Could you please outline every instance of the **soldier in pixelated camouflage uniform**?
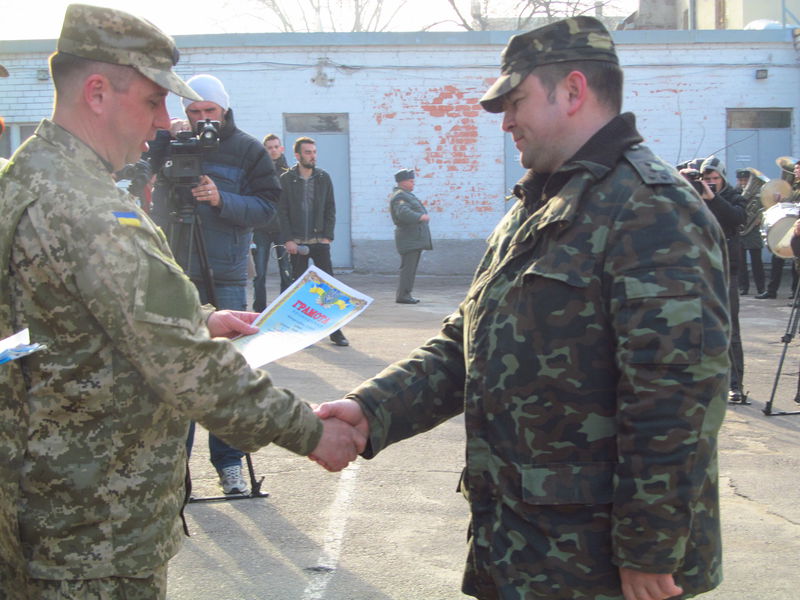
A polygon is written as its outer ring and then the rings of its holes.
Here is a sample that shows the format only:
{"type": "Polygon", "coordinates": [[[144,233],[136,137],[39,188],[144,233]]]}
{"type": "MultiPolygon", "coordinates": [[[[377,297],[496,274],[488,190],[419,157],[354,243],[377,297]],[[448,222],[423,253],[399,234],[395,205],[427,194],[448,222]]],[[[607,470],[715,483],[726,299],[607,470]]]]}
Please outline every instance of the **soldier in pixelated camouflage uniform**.
{"type": "Polygon", "coordinates": [[[167,90],[194,99],[200,99],[171,70],[179,57],[173,41],[149,23],[120,11],[83,5],[70,5],[51,65],[57,93],[53,120],[43,120],[32,137],[17,150],[0,178],[0,260],[7,274],[0,281],[0,336],[28,327],[31,339],[47,345],[47,349],[0,368],[0,596],[24,598],[104,598],[149,599],[166,597],[166,564],[181,542],[187,429],[191,418],[245,452],[273,442],[299,454],[324,453],[343,437],[355,441],[349,456],[322,460],[329,466],[342,468],[360,446],[351,427],[338,423],[331,430],[292,392],[274,387],[266,372],[251,370],[230,342],[215,336],[253,329],[246,322],[256,315],[201,308],[195,288],[172,258],[163,234],[114,183],[110,174],[138,157],[157,128],[170,126],[165,104],[167,90]]]}
{"type": "Polygon", "coordinates": [[[714,217],[677,172],[642,145],[632,113],[620,114],[622,76],[610,35],[596,18],[576,17],[512,37],[504,53],[502,75],[480,100],[488,112],[505,112],[503,126],[516,140],[523,165],[531,169],[515,188],[518,201],[493,232],[469,292],[457,311],[446,319],[439,335],[341,400],[320,406],[320,416],[338,415],[369,433],[367,459],[393,443],[427,430],[463,411],[467,435],[466,462],[461,487],[470,504],[469,552],[462,591],[482,599],[527,600],[643,600],[650,585],[653,598],[689,597],[715,587],[722,579],[717,471],[717,435],[726,406],[729,328],[725,243],[714,217]]]}

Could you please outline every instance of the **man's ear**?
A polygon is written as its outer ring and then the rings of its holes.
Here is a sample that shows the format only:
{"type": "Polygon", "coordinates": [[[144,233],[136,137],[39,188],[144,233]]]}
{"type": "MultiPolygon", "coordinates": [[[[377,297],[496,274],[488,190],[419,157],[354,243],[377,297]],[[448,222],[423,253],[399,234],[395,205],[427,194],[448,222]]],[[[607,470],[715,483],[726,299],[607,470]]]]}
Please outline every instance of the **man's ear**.
{"type": "Polygon", "coordinates": [[[94,114],[102,114],[106,109],[106,105],[109,99],[109,94],[111,90],[111,86],[109,80],[105,76],[95,73],[90,75],[84,80],[83,89],[83,98],[87,105],[94,114]]]}
{"type": "Polygon", "coordinates": [[[588,83],[585,75],[581,72],[576,70],[569,73],[562,82],[566,89],[568,100],[567,114],[570,116],[574,115],[583,105],[587,99],[588,91],[588,83]]]}

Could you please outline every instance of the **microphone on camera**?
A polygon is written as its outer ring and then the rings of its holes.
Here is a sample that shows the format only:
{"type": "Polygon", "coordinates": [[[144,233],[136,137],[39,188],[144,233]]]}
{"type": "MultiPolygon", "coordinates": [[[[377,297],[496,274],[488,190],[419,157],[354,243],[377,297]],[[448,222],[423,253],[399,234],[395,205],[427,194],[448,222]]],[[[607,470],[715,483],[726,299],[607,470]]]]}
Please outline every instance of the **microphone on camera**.
{"type": "Polygon", "coordinates": [[[309,246],[307,245],[298,244],[297,247],[297,253],[304,256],[309,254],[309,246]]]}

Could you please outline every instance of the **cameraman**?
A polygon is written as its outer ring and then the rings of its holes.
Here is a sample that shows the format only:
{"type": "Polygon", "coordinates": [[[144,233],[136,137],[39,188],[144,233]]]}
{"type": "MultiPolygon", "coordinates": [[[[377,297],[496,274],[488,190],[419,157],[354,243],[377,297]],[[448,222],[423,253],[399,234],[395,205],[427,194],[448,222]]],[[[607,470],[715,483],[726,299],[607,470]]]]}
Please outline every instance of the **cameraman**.
{"type": "Polygon", "coordinates": [[[731,340],[730,351],[731,365],[729,403],[746,403],[746,398],[743,393],[743,379],[744,363],[738,316],[739,310],[739,287],[738,276],[741,245],[740,227],[746,223],[746,200],[735,188],[727,183],[725,164],[717,157],[713,155],[704,160],[701,167],[703,191],[700,195],[719,223],[727,240],[729,264],[729,295],[731,322],[731,340]]]}
{"type": "MultiPolygon", "coordinates": [[[[229,96],[220,80],[207,74],[192,77],[187,83],[204,100],[195,102],[187,99],[183,103],[191,130],[197,133],[197,124],[206,120],[219,121],[219,144],[216,149],[202,151],[202,173],[197,184],[185,193],[186,199],[179,199],[173,184],[160,172],[153,194],[153,218],[168,233],[170,224],[175,221],[174,214],[186,200],[192,204],[204,239],[218,309],[247,310],[246,287],[248,279],[248,258],[253,228],[266,225],[275,215],[280,193],[280,185],[272,161],[259,140],[239,130],[234,123],[233,112],[229,105],[229,96]]],[[[212,463],[218,471],[225,494],[248,493],[249,489],[242,475],[241,453],[209,433],[209,446],[212,463]]],[[[198,289],[202,304],[209,300],[196,244],[192,244],[192,251],[188,265],[182,265],[198,289]]],[[[192,423],[187,444],[191,450],[194,427],[192,423]]],[[[185,255],[183,250],[172,248],[176,256],[185,255]]]]}

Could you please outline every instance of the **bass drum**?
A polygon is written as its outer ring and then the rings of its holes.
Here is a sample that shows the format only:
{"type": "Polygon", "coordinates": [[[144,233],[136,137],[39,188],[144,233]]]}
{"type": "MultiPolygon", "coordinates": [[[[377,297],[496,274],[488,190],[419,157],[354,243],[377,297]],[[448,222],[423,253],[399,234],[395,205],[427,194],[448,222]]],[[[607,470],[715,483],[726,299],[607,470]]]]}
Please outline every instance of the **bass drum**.
{"type": "Polygon", "coordinates": [[[771,252],[780,258],[789,259],[794,258],[790,243],[795,223],[800,216],[800,206],[793,203],[776,203],[767,209],[764,213],[762,228],[766,243],[771,252]]]}

